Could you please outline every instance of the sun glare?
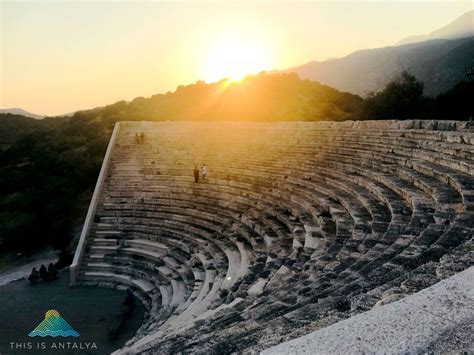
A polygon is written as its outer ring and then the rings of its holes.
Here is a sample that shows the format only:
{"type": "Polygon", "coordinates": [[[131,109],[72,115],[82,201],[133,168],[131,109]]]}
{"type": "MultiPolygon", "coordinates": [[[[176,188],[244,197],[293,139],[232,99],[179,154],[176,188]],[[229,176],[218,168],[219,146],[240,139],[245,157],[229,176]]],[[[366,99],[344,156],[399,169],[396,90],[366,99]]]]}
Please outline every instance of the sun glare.
{"type": "Polygon", "coordinates": [[[204,79],[209,82],[217,81],[223,78],[229,78],[234,81],[238,81],[248,74],[254,74],[270,68],[267,54],[263,48],[249,41],[239,40],[226,40],[225,42],[215,47],[207,60],[206,66],[204,74],[204,79]]]}

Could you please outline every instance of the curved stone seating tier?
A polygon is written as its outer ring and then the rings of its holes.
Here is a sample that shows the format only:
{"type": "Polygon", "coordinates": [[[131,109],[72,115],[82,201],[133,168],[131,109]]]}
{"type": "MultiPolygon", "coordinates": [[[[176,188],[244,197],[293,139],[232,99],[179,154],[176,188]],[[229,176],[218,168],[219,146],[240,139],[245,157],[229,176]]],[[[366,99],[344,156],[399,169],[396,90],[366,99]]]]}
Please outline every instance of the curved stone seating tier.
{"type": "Polygon", "coordinates": [[[73,269],[75,282],[132,288],[148,308],[148,316],[137,334],[118,353],[220,353],[256,351],[331,324],[381,303],[386,303],[429,286],[445,276],[447,270],[461,270],[465,262],[462,256],[472,243],[474,220],[474,134],[468,123],[448,121],[363,121],[355,122],[246,123],[242,122],[122,122],[117,124],[95,197],[91,203],[92,216],[86,226],[77,253],[78,267],[73,269]],[[207,165],[210,176],[196,184],[192,175],[193,166],[207,165]],[[145,133],[144,142],[136,145],[135,134],[145,133]]]}

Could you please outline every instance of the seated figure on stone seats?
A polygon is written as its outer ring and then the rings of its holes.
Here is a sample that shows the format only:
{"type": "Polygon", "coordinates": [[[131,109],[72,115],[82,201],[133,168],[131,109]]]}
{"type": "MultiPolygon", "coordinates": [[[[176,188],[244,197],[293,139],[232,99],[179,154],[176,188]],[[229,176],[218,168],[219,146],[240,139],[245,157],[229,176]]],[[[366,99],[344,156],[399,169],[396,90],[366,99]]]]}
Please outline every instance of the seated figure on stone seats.
{"type": "Polygon", "coordinates": [[[141,132],[140,137],[140,144],[143,144],[145,139],[145,136],[143,132],[141,132]]]}
{"type": "Polygon", "coordinates": [[[50,263],[48,266],[48,276],[50,280],[54,280],[57,279],[58,275],[58,273],[53,263],[50,263]]]}
{"type": "Polygon", "coordinates": [[[201,168],[201,173],[203,181],[207,176],[208,172],[208,169],[206,165],[204,164],[201,168]]]}
{"type": "Polygon", "coordinates": [[[140,144],[140,138],[137,132],[135,135],[135,142],[136,144],[140,144]]]}
{"type": "Polygon", "coordinates": [[[33,268],[28,278],[28,279],[32,285],[36,284],[40,277],[39,274],[38,270],[34,267],[33,268]]]}
{"type": "Polygon", "coordinates": [[[40,278],[44,281],[47,281],[49,277],[48,278],[48,273],[46,268],[45,265],[42,264],[40,268],[39,273],[40,278]]]}

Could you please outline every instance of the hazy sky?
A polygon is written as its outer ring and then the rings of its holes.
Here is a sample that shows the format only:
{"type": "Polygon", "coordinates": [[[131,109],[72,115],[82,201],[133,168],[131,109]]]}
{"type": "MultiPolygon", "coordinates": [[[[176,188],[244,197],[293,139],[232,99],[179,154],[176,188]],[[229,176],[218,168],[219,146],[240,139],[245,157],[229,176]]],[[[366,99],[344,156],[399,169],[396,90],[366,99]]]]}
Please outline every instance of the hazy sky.
{"type": "Polygon", "coordinates": [[[473,8],[472,2],[410,2],[406,1],[346,2],[273,2],[269,0],[258,2],[233,2],[227,1],[202,3],[195,1],[167,2],[133,1],[124,2],[106,1],[0,1],[1,20],[0,75],[0,108],[19,107],[37,113],[54,115],[108,104],[123,99],[129,100],[139,96],[149,96],[175,89],[177,85],[192,83],[200,79],[212,81],[218,77],[232,74],[220,60],[238,61],[237,52],[247,52],[249,59],[248,68],[269,69],[284,69],[311,61],[346,55],[357,49],[390,46],[406,36],[428,33],[448,23],[473,8]]]}

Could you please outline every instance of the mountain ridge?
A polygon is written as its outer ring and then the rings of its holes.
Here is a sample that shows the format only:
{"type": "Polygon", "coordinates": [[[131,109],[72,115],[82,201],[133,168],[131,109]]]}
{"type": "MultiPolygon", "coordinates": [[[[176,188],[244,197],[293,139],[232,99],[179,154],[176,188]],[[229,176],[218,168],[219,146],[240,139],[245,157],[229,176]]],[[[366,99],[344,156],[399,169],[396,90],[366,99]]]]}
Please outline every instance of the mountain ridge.
{"type": "Polygon", "coordinates": [[[0,114],[7,114],[9,113],[15,115],[19,115],[32,118],[39,120],[44,118],[47,116],[45,115],[44,115],[32,113],[28,111],[21,108],[9,108],[5,109],[0,109],[0,114]]]}
{"type": "Polygon", "coordinates": [[[467,37],[474,35],[474,9],[462,15],[453,21],[446,25],[425,35],[416,35],[407,37],[397,42],[395,45],[400,45],[414,43],[418,43],[422,41],[433,39],[451,39],[467,37]]]}
{"type": "Polygon", "coordinates": [[[340,90],[367,97],[371,92],[377,92],[404,71],[409,71],[425,84],[425,95],[433,97],[452,88],[461,81],[466,79],[465,73],[467,68],[474,66],[474,10],[462,15],[448,24],[431,32],[429,35],[413,36],[403,39],[394,45],[377,48],[360,49],[340,58],[331,59],[322,61],[313,61],[282,71],[296,73],[301,78],[320,82],[340,90]]]}
{"type": "Polygon", "coordinates": [[[372,49],[361,49],[341,58],[322,62],[312,61],[303,65],[288,69],[283,72],[294,72],[301,78],[320,82],[340,90],[363,96],[367,96],[371,92],[377,92],[402,72],[408,70],[425,84],[425,93],[429,96],[435,96],[452,88],[459,82],[466,79],[465,72],[466,68],[474,65],[474,36],[470,37],[450,40],[444,39],[437,39],[416,43],[412,43],[399,46],[390,46],[372,49]]]}

